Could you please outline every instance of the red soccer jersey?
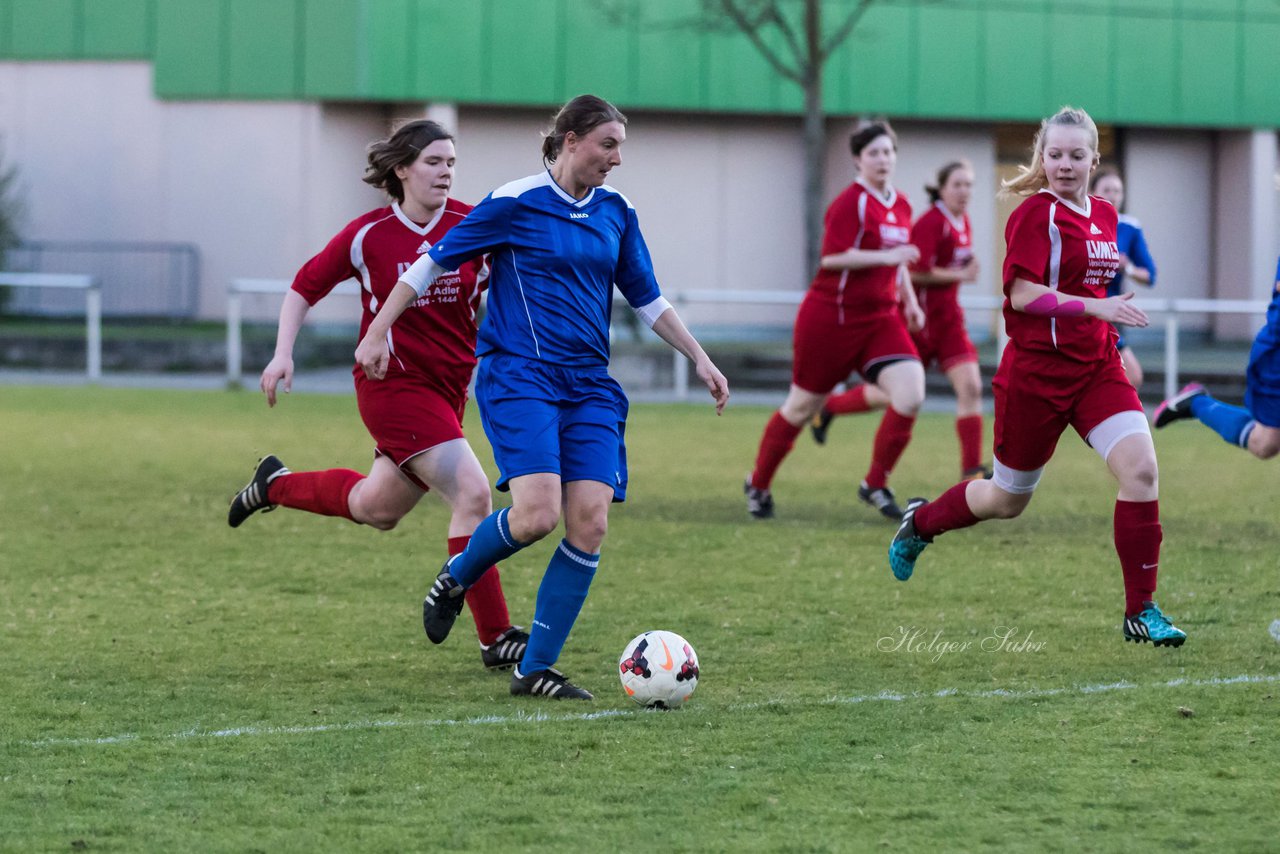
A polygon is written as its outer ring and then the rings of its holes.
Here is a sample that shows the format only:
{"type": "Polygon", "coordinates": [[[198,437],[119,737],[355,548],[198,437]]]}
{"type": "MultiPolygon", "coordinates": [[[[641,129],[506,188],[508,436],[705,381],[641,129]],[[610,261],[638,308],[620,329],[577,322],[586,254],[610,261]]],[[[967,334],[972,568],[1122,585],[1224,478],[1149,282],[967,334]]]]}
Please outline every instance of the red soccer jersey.
{"type": "MultiPolygon", "coordinates": [[[[371,211],[352,221],[335,236],[323,250],[301,267],[291,287],[313,306],[343,280],[354,277],[362,284],[361,338],[400,277],[418,257],[426,252],[469,212],[473,207],[450,198],[431,222],[422,227],[408,218],[397,204],[371,211]]],[[[487,269],[482,259],[476,259],[437,280],[428,292],[409,306],[389,331],[390,359],[388,370],[414,374],[453,397],[466,389],[476,362],[475,351],[477,327],[475,315],[487,269]]]]}
{"type": "MultiPolygon", "coordinates": [[[[917,272],[930,272],[934,269],[961,269],[973,258],[969,217],[965,214],[958,218],[954,217],[942,202],[937,202],[916,221],[911,230],[911,242],[920,250],[920,259],[911,269],[917,272]]],[[[952,322],[961,315],[958,303],[959,282],[939,285],[919,285],[915,287],[921,307],[926,312],[926,327],[952,322]]]]}
{"type": "MultiPolygon", "coordinates": [[[[1007,253],[1003,270],[1004,291],[1007,296],[1014,280],[1020,278],[1076,297],[1101,298],[1120,266],[1120,256],[1116,242],[1117,211],[1109,202],[1097,197],[1086,197],[1086,207],[1081,209],[1045,189],[1025,200],[1011,215],[1005,230],[1007,253]]],[[[1092,316],[1052,318],[1013,310],[1007,298],[1003,310],[1008,335],[1019,348],[1060,354],[1075,361],[1091,361],[1115,352],[1116,332],[1111,324],[1092,316]]]]}
{"type": "MultiPolygon", "coordinates": [[[[827,211],[821,252],[822,256],[842,253],[851,249],[874,250],[888,249],[911,242],[911,207],[906,198],[891,188],[888,199],[883,198],[860,181],[855,181],[832,202],[827,211]]],[[[851,270],[819,269],[810,287],[810,295],[836,308],[839,323],[862,316],[894,311],[898,301],[896,287],[897,266],[884,265],[851,270]]]]}

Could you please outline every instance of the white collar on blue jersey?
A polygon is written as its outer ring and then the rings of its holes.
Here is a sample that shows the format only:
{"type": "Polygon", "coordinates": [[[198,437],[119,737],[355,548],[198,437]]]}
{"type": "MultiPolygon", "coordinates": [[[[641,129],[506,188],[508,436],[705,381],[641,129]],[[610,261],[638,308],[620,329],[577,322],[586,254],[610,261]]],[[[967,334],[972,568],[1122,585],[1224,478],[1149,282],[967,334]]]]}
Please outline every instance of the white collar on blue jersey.
{"type": "Polygon", "coordinates": [[[568,203],[577,207],[583,207],[591,201],[596,191],[595,187],[591,188],[584,198],[579,200],[575,198],[561,187],[554,178],[549,169],[547,169],[546,173],[548,184],[554,191],[559,196],[568,203]]]}

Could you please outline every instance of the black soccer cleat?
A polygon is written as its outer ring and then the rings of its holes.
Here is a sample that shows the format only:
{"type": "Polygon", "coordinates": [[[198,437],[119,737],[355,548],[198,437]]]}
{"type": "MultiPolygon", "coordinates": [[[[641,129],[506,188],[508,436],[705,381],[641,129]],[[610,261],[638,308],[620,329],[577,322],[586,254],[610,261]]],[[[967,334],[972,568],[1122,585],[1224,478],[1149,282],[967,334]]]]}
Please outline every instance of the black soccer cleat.
{"type": "Polygon", "coordinates": [[[514,626],[504,632],[492,643],[487,646],[481,645],[481,658],[485,667],[492,670],[505,670],[518,664],[523,656],[529,640],[529,635],[522,627],[514,626]]]}
{"type": "Polygon", "coordinates": [[[897,504],[893,492],[887,487],[871,489],[864,480],[860,485],[857,492],[859,499],[878,511],[883,516],[895,522],[900,522],[904,513],[897,504]]]}
{"type": "Polygon", "coordinates": [[[774,503],[770,490],[757,488],[752,485],[750,474],[744,481],[743,488],[747,503],[747,510],[752,517],[759,519],[774,518],[774,503]]]}
{"type": "Polygon", "coordinates": [[[432,643],[439,644],[445,640],[462,608],[465,600],[465,588],[450,575],[449,567],[454,558],[452,556],[444,565],[428,592],[423,603],[423,623],[426,634],[432,643]]]}
{"type": "Polygon", "coordinates": [[[835,415],[824,407],[812,419],[810,423],[810,428],[813,439],[819,445],[825,445],[828,431],[835,415]]]}
{"type": "Polygon", "coordinates": [[[1177,420],[1193,418],[1191,407],[1192,399],[1209,394],[1203,385],[1194,382],[1185,386],[1175,395],[1162,402],[1157,408],[1153,416],[1153,425],[1157,430],[1177,420]]]}
{"type": "Polygon", "coordinates": [[[520,674],[517,666],[513,671],[510,687],[510,694],[517,696],[536,696],[557,699],[570,699],[591,700],[595,697],[588,691],[572,684],[563,674],[552,668],[533,672],[526,676],[520,674]]]}
{"type": "Polygon", "coordinates": [[[267,455],[260,459],[252,479],[231,501],[228,513],[228,523],[230,527],[237,528],[252,514],[259,511],[268,512],[274,509],[277,505],[271,504],[268,499],[268,486],[275,478],[292,473],[275,455],[267,455]]]}

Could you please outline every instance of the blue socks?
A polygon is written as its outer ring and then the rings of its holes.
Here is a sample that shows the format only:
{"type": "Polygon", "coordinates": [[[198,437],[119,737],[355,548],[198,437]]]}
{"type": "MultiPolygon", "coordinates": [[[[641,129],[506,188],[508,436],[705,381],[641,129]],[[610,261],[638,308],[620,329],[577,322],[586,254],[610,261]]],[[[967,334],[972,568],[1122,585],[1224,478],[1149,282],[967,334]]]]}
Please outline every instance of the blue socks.
{"type": "Polygon", "coordinates": [[[1255,421],[1250,413],[1245,409],[1220,402],[1207,395],[1200,395],[1190,401],[1190,410],[1193,416],[1220,435],[1226,442],[1243,448],[1247,446],[1248,438],[1255,421]]]}
{"type": "Polygon", "coordinates": [[[463,587],[471,587],[491,567],[522,549],[529,544],[518,542],[512,537],[507,520],[510,508],[504,508],[491,514],[482,521],[473,533],[466,549],[449,564],[449,572],[463,587]]]}
{"type": "Polygon", "coordinates": [[[566,540],[562,540],[553,555],[539,587],[529,642],[518,669],[522,676],[551,667],[557,660],[571,629],[579,614],[599,563],[599,555],[586,553],[574,547],[566,540]]]}

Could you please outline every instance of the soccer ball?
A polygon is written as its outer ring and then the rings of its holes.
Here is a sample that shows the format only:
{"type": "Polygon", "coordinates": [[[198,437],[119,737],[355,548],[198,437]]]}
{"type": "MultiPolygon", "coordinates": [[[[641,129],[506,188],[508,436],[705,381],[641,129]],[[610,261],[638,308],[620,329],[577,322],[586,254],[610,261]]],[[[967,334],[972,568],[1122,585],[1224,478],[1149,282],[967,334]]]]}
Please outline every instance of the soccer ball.
{"type": "Polygon", "coordinates": [[[636,703],[646,707],[673,709],[683,704],[693,693],[699,679],[699,667],[696,654],[690,644],[681,636],[670,631],[655,630],[642,633],[628,643],[619,661],[620,676],[623,689],[636,703]]]}

